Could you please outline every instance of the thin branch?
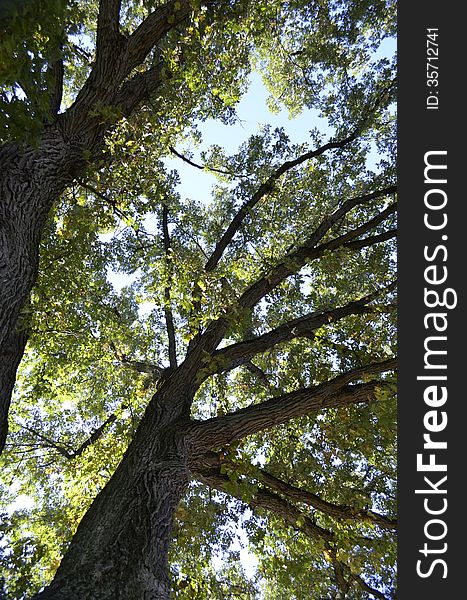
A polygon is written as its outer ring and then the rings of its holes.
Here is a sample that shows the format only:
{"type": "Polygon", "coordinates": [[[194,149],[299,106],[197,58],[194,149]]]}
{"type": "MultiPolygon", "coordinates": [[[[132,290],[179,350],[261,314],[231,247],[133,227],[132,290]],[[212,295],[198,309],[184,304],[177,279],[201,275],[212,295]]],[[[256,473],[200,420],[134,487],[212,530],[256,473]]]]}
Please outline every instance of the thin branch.
{"type": "Polygon", "coordinates": [[[352,574],[351,577],[362,589],[375,597],[381,600],[388,600],[386,596],[382,593],[365,582],[362,577],[356,574],[352,574]]]}
{"type": "Polygon", "coordinates": [[[126,220],[128,217],[124,212],[117,207],[116,201],[110,198],[85,181],[81,180],[77,180],[77,182],[80,186],[93,194],[97,197],[104,201],[107,205],[111,206],[117,216],[122,220],[126,220]]]}
{"type": "Polygon", "coordinates": [[[154,379],[158,379],[164,375],[165,369],[156,364],[145,361],[137,360],[128,358],[126,354],[119,352],[114,342],[110,340],[109,345],[113,352],[116,358],[122,365],[131,369],[139,373],[150,374],[154,379]]]}
{"type": "Polygon", "coordinates": [[[60,454],[66,458],[70,460],[73,456],[73,452],[71,452],[65,447],[57,443],[46,436],[40,432],[29,426],[25,425],[20,425],[22,429],[24,429],[28,431],[45,442],[45,447],[51,448],[56,450],[60,454]]]}
{"type": "Polygon", "coordinates": [[[27,430],[46,442],[45,446],[56,450],[60,454],[69,460],[76,458],[82,454],[88,447],[94,443],[103,435],[106,428],[117,420],[116,414],[112,412],[100,426],[93,430],[89,437],[75,450],[71,449],[71,450],[62,445],[57,443],[35,429],[29,426],[21,425],[22,428],[27,430]]]}
{"type": "Polygon", "coordinates": [[[236,178],[244,178],[249,177],[249,175],[243,174],[237,174],[233,172],[220,169],[210,166],[206,164],[202,165],[196,163],[184,155],[178,152],[174,147],[170,146],[169,149],[173,154],[188,164],[198,169],[217,173],[236,178]]]}
{"type": "Polygon", "coordinates": [[[262,384],[271,389],[271,384],[268,377],[264,371],[252,362],[249,360],[245,362],[246,369],[251,373],[257,377],[262,384]]]}
{"type": "Polygon", "coordinates": [[[169,348],[168,346],[169,358],[169,362],[171,369],[175,369],[177,366],[177,359],[176,342],[174,322],[172,313],[169,282],[172,270],[172,265],[171,246],[168,225],[168,209],[165,203],[162,208],[162,223],[164,246],[168,271],[168,280],[164,290],[164,308],[169,348]]]}
{"type": "Polygon", "coordinates": [[[94,430],[91,434],[72,454],[71,459],[75,458],[81,455],[88,447],[94,443],[103,435],[106,428],[117,420],[117,417],[115,413],[112,413],[101,425],[94,430]]]}
{"type": "Polygon", "coordinates": [[[395,370],[397,365],[396,357],[378,363],[374,363],[351,370],[317,386],[299,389],[284,395],[273,398],[228,414],[203,421],[194,422],[191,427],[194,443],[204,448],[225,446],[254,433],[285,423],[291,419],[303,416],[326,409],[360,403],[368,403],[375,398],[375,392],[379,387],[384,386],[384,382],[376,380],[361,384],[347,385],[352,381],[364,378],[370,375],[395,370]]]}
{"type": "Polygon", "coordinates": [[[247,202],[244,203],[232,220],[219,241],[205,266],[205,271],[211,271],[215,269],[229,243],[238,231],[248,213],[262,198],[273,190],[275,182],[285,173],[306,161],[324,154],[327,150],[341,148],[355,140],[358,134],[357,130],[345,139],[334,142],[329,142],[318,149],[307,152],[292,160],[285,162],[271,174],[267,180],[263,183],[247,202]]]}
{"type": "Polygon", "coordinates": [[[346,571],[350,572],[347,566],[337,558],[337,553],[333,547],[328,542],[326,550],[331,559],[331,561],[334,571],[337,586],[341,594],[341,598],[346,598],[349,590],[351,581],[346,579],[345,576],[346,571]]]}

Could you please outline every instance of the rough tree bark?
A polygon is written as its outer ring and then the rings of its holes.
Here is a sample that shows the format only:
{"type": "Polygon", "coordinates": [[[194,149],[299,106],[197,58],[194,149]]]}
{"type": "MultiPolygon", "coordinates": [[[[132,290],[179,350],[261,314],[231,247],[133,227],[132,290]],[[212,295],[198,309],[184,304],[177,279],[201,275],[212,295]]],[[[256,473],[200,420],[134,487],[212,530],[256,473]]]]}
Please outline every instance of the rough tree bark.
{"type": "Polygon", "coordinates": [[[23,151],[11,144],[0,150],[0,163],[2,167],[0,175],[0,450],[3,449],[6,437],[8,411],[17,368],[24,352],[27,339],[27,314],[20,324],[20,312],[26,303],[37,276],[39,259],[39,245],[46,218],[54,202],[73,179],[85,166],[79,144],[68,144],[57,128],[44,133],[40,148],[23,151]]]}
{"type": "MultiPolygon", "coordinates": [[[[363,377],[396,368],[393,360],[358,368],[320,386],[299,390],[203,423],[190,420],[190,410],[206,355],[213,356],[230,324],[227,318],[219,317],[195,338],[184,361],[177,367],[175,346],[171,353],[171,370],[165,374],[158,391],[150,402],[133,439],[118,468],[84,516],[51,584],[33,598],[37,600],[168,600],[170,591],[167,562],[174,512],[192,476],[212,482],[213,487],[222,486],[206,464],[206,453],[243,437],[317,410],[371,401],[379,382],[354,383],[363,377]]],[[[101,124],[92,113],[96,106],[113,106],[127,116],[161,84],[161,65],[150,65],[145,71],[134,74],[160,39],[189,15],[189,1],[169,2],[153,11],[128,38],[119,32],[120,0],[100,0],[94,67],[72,106],[65,113],[55,116],[45,130],[37,148],[22,150],[12,144],[0,149],[0,359],[0,451],[5,442],[7,415],[17,368],[27,341],[27,317],[22,328],[20,317],[37,276],[40,240],[46,219],[54,203],[75,178],[81,178],[87,166],[86,157],[97,158],[108,124],[101,124]]],[[[242,293],[236,308],[250,309],[276,286],[309,261],[342,246],[357,251],[394,237],[394,229],[371,235],[372,231],[396,210],[392,205],[355,229],[330,240],[321,241],[343,217],[355,207],[369,205],[396,192],[393,186],[345,200],[333,214],[326,216],[307,241],[242,293]]],[[[268,335],[219,352],[226,361],[220,371],[244,363],[258,352],[303,334],[320,325],[329,314],[309,314],[268,335]]],[[[205,266],[206,271],[213,271],[248,213],[285,171],[323,152],[352,142],[353,135],[284,164],[237,213],[205,266]]],[[[287,504],[269,491],[258,498],[287,519],[287,504]]],[[[335,310],[334,317],[366,312],[369,297],[335,310]]],[[[55,112],[60,104],[54,89],[53,104],[55,112]]],[[[307,522],[310,532],[319,533],[307,522]]]]}
{"type": "Polygon", "coordinates": [[[174,379],[169,378],[148,410],[125,456],[115,473],[84,516],[51,585],[33,598],[44,600],[111,600],[124,599],[159,600],[169,598],[170,589],[167,562],[174,512],[189,482],[187,437],[184,433],[183,402],[176,402],[188,392],[181,373],[174,379]]]}

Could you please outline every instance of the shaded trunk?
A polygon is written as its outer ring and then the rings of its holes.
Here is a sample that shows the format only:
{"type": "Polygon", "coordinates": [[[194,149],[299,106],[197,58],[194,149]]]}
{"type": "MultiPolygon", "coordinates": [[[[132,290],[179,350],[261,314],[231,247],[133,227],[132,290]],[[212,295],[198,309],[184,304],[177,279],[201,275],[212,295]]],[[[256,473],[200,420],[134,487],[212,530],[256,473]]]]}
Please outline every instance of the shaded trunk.
{"type": "Polygon", "coordinates": [[[142,457],[135,454],[122,462],[114,476],[97,498],[83,519],[51,585],[43,592],[33,597],[39,600],[163,600],[169,599],[170,585],[168,573],[168,552],[171,538],[174,513],[189,481],[189,474],[184,461],[161,440],[158,449],[162,451],[155,461],[146,456],[142,457]]]}
{"type": "Polygon", "coordinates": [[[170,584],[168,573],[168,553],[171,540],[174,514],[190,480],[189,464],[189,444],[185,424],[189,422],[181,417],[184,403],[177,401],[187,388],[183,379],[178,377],[174,383],[167,386],[153,398],[130,446],[111,479],[98,495],[80,523],[52,583],[42,592],[33,597],[38,600],[169,600],[170,584]]]}
{"type": "Polygon", "coordinates": [[[78,172],[84,169],[85,164],[79,144],[67,144],[59,131],[53,130],[44,135],[39,148],[21,151],[12,143],[0,149],[0,368],[0,453],[6,441],[9,405],[19,363],[23,355],[27,339],[27,313],[20,318],[37,277],[39,258],[39,247],[43,229],[49,212],[53,204],[78,172]]]}

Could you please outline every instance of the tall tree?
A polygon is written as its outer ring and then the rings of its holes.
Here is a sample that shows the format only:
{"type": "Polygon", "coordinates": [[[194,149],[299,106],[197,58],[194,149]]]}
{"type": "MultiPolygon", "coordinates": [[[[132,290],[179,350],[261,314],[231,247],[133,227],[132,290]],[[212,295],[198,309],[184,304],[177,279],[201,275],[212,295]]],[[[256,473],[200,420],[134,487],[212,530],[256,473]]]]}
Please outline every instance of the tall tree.
{"type": "Polygon", "coordinates": [[[9,549],[3,551],[7,593],[14,598],[74,599],[200,597],[223,597],[226,584],[232,597],[266,597],[392,598],[394,591],[395,502],[394,497],[394,250],[395,224],[393,63],[374,54],[384,38],[394,32],[394,7],[384,2],[149,2],[144,4],[101,0],[100,5],[56,2],[19,4],[5,12],[2,165],[0,211],[0,271],[1,397],[4,424],[19,362],[25,351],[4,462],[3,489],[6,499],[21,490],[35,500],[35,508],[4,517],[9,549]],[[198,163],[177,146],[184,135],[199,138],[194,121],[214,117],[233,123],[235,106],[252,65],[262,72],[273,103],[282,102],[293,112],[318,107],[332,131],[326,136],[313,129],[308,144],[293,144],[284,131],[266,127],[232,155],[215,146],[198,163]],[[219,177],[212,201],[203,206],[175,192],[176,174],[168,172],[161,158],[169,154],[219,177]],[[232,524],[240,518],[260,561],[260,579],[250,582],[234,560],[232,524]],[[135,275],[135,283],[118,294],[108,282],[108,268],[135,275]],[[212,553],[225,551],[224,573],[213,573],[212,553]]]}

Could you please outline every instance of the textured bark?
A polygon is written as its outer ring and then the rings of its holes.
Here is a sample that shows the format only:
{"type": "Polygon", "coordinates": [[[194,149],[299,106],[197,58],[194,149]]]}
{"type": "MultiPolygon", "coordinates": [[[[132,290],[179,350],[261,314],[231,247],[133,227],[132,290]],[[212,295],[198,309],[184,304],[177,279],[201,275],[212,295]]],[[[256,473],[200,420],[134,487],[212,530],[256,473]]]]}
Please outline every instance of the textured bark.
{"type": "Polygon", "coordinates": [[[397,359],[389,359],[379,363],[374,363],[348,372],[318,386],[303,388],[294,391],[247,407],[228,414],[192,424],[191,429],[199,445],[208,448],[226,446],[249,435],[274,427],[295,418],[330,408],[362,403],[368,403],[373,400],[376,389],[383,384],[379,381],[348,385],[351,382],[371,374],[395,370],[397,365],[397,359]]]}
{"type": "Polygon", "coordinates": [[[238,473],[256,480],[272,492],[284,496],[287,500],[307,505],[318,511],[338,519],[351,520],[378,525],[381,529],[397,530],[397,520],[391,519],[372,510],[356,509],[351,506],[333,503],[325,500],[319,496],[305,489],[297,487],[278,478],[265,470],[243,462],[239,463],[233,461],[220,452],[211,451],[199,460],[194,469],[202,475],[216,474],[220,477],[222,465],[227,465],[238,473]]]}
{"type": "Polygon", "coordinates": [[[59,131],[55,129],[45,133],[40,148],[21,152],[13,144],[0,149],[0,162],[2,169],[0,176],[0,450],[3,449],[7,433],[7,416],[17,368],[22,357],[27,340],[27,313],[20,321],[20,314],[27,301],[38,272],[39,246],[43,228],[51,206],[84,164],[79,145],[69,145],[59,131]]]}
{"type": "Polygon", "coordinates": [[[190,479],[188,465],[189,440],[185,423],[187,383],[182,370],[166,382],[152,400],[129,448],[114,474],[83,517],[51,585],[33,598],[40,600],[168,600],[170,591],[167,562],[174,512],[190,479]]]}
{"type": "MultiPolygon", "coordinates": [[[[247,504],[254,510],[258,508],[263,509],[281,518],[286,525],[306,535],[310,538],[321,542],[323,551],[326,558],[332,564],[339,588],[349,590],[351,581],[374,596],[383,600],[387,600],[384,594],[368,585],[360,575],[353,573],[345,563],[337,559],[337,554],[333,547],[334,533],[318,525],[309,517],[294,505],[278,495],[263,488],[259,488],[257,492],[247,504]],[[344,573],[348,573],[348,582],[343,579],[344,573]]],[[[232,495],[232,486],[228,477],[221,474],[219,469],[210,469],[196,473],[199,480],[214,488],[232,495]]],[[[372,538],[361,538],[363,544],[372,542],[372,538]]],[[[242,496],[238,493],[237,498],[243,500],[242,496]]]]}
{"type": "Polygon", "coordinates": [[[230,370],[247,363],[257,354],[267,351],[277,345],[294,339],[298,337],[312,337],[312,332],[331,322],[335,322],[350,315],[370,313],[374,310],[367,305],[385,292],[389,292],[395,288],[395,282],[387,287],[340,307],[324,311],[310,313],[288,322],[258,337],[254,337],[238,343],[227,346],[214,352],[213,356],[217,365],[216,373],[230,370]]]}
{"type": "MultiPolygon", "coordinates": [[[[174,326],[167,293],[167,321],[171,369],[165,372],[159,390],[150,402],[136,434],[114,474],[83,517],[51,585],[35,596],[36,600],[168,600],[170,592],[167,562],[174,512],[186,488],[197,459],[210,449],[320,409],[370,401],[379,382],[347,385],[361,376],[395,368],[394,361],[364,367],[320,386],[294,392],[201,424],[190,421],[190,409],[207,353],[212,357],[230,324],[227,313],[210,323],[190,346],[185,361],[177,367],[174,326]]],[[[123,35],[119,28],[120,0],[100,0],[94,67],[71,107],[48,125],[36,148],[20,149],[12,145],[0,149],[0,371],[0,451],[5,441],[7,412],[17,369],[27,341],[27,317],[20,319],[37,276],[40,238],[48,215],[54,203],[74,179],[83,177],[87,164],[83,156],[92,161],[99,156],[104,135],[112,123],[101,123],[106,107],[127,116],[162,84],[162,64],[144,62],[166,33],[186,19],[193,7],[188,0],[172,1],[157,7],[131,35],[123,35]]],[[[238,306],[249,309],[305,263],[341,246],[357,250],[388,239],[394,232],[381,233],[361,240],[360,236],[374,229],[396,210],[391,206],[363,225],[335,239],[325,241],[338,222],[355,207],[370,204],[395,192],[393,186],[348,200],[324,220],[305,243],[244,292],[238,306]]],[[[233,219],[204,268],[214,270],[251,208],[272,189],[276,180],[288,170],[332,148],[340,148],[352,141],[353,136],[306,154],[279,167],[233,219]]],[[[262,488],[251,504],[280,514],[290,526],[296,526],[301,511],[277,493],[262,488]]],[[[367,310],[364,306],[348,306],[333,312],[307,316],[291,323],[299,334],[325,323],[328,317],[338,318],[367,310]]],[[[249,355],[241,344],[237,345],[246,361],[261,347],[290,339],[289,323],[272,336],[263,336],[249,355]]],[[[69,459],[78,455],[96,439],[113,419],[112,414],[75,453],[52,443],[53,447],[69,459]]],[[[307,534],[331,542],[334,535],[306,518],[302,527],[307,534]]],[[[57,65],[56,85],[50,96],[52,114],[58,111],[61,93],[61,65],[57,65]]],[[[122,357],[121,362],[134,369],[162,374],[159,368],[122,357]]],[[[226,478],[210,471],[211,485],[223,487],[226,478]]],[[[164,230],[167,252],[170,242],[165,211],[164,230]]]]}

